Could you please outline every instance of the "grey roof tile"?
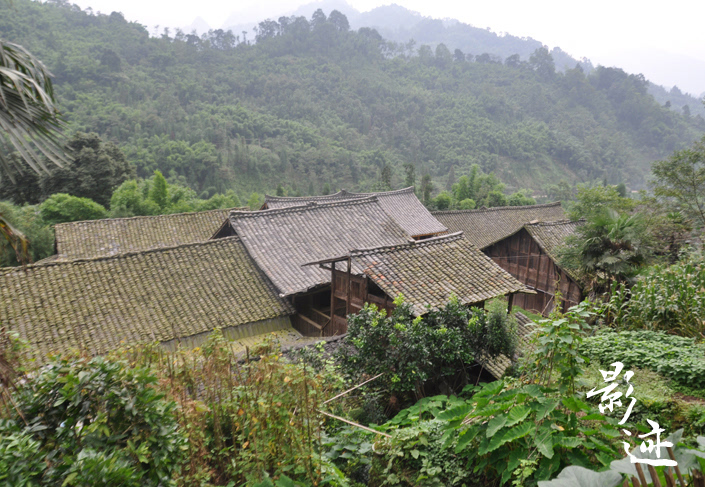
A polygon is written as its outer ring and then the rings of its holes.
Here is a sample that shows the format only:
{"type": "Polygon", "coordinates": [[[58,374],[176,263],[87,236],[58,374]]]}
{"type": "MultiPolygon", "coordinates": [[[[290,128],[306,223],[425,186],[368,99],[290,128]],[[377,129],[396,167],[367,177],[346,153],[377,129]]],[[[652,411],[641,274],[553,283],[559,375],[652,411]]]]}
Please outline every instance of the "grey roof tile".
{"type": "Polygon", "coordinates": [[[332,195],[304,197],[280,197],[265,195],[265,202],[264,206],[270,209],[282,208],[299,205],[311,202],[323,203],[355,199],[361,199],[376,196],[382,208],[390,216],[410,235],[414,237],[433,235],[447,232],[447,228],[432,216],[416,196],[413,187],[386,192],[366,193],[354,193],[343,190],[332,195]]]}
{"type": "Polygon", "coordinates": [[[279,290],[282,296],[298,294],[330,282],[330,273],[314,267],[301,267],[306,263],[323,259],[332,255],[340,255],[360,246],[370,247],[405,243],[412,238],[382,209],[377,197],[350,199],[329,203],[312,203],[278,209],[246,212],[233,211],[229,218],[232,229],[241,237],[251,256],[279,290]]]}
{"type": "Polygon", "coordinates": [[[497,207],[475,210],[462,210],[433,212],[432,215],[452,232],[462,231],[471,242],[482,249],[517,232],[527,223],[534,221],[553,221],[562,220],[567,218],[559,202],[540,205],[497,207]]]}
{"type": "Polygon", "coordinates": [[[54,261],[117,255],[121,253],[180,245],[208,240],[223,222],[232,209],[220,209],[209,211],[149,216],[95,220],[56,224],[55,229],[57,255],[50,258],[54,261]]]}
{"type": "Polygon", "coordinates": [[[231,327],[293,314],[291,305],[279,297],[273,286],[255,265],[237,236],[211,241],[106,257],[31,265],[23,268],[7,268],[0,270],[0,322],[29,341],[36,356],[41,359],[51,353],[83,348],[93,354],[101,354],[120,346],[153,341],[164,341],[191,336],[210,331],[217,327],[231,327]]]}
{"type": "Polygon", "coordinates": [[[524,286],[485,255],[459,232],[459,233],[398,245],[351,251],[350,255],[352,262],[352,271],[357,274],[364,274],[376,283],[388,296],[395,297],[401,292],[417,316],[426,313],[427,307],[436,308],[446,305],[452,294],[456,295],[462,304],[471,304],[515,292],[528,291],[524,286]]]}

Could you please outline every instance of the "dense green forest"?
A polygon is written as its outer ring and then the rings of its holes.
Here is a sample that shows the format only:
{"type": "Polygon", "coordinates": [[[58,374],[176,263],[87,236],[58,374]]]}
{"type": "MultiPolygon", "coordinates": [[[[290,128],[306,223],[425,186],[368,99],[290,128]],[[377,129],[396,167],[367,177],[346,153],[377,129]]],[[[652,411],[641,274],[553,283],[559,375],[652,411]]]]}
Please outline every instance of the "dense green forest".
{"type": "Polygon", "coordinates": [[[596,68],[587,77],[579,67],[559,74],[547,50],[537,50],[527,63],[511,56],[503,61],[477,54],[471,63],[461,51],[388,43],[374,29],[349,30],[347,19],[339,13],[318,12],[310,20],[300,17],[261,22],[255,37],[216,31],[201,37],[165,30],[159,37],[150,37],[144,26],[126,21],[119,13],[99,16],[62,1],[42,3],[22,0],[0,5],[0,38],[23,45],[45,62],[55,76],[55,89],[71,129],[94,133],[117,144],[136,167],[138,177],[150,177],[157,168],[173,183],[188,184],[202,199],[231,188],[244,197],[253,191],[272,192],[281,183],[288,194],[320,193],[326,184],[333,188],[371,189],[387,166],[394,188],[406,182],[402,164],[414,164],[418,176],[430,174],[437,190],[450,189],[454,178],[469,173],[474,163],[487,173],[494,171],[510,190],[525,187],[538,191],[562,179],[570,183],[597,179],[638,189],[644,185],[650,163],[692,143],[705,128],[702,117],[686,117],[666,109],[647,94],[647,80],[612,68],[596,68]]]}

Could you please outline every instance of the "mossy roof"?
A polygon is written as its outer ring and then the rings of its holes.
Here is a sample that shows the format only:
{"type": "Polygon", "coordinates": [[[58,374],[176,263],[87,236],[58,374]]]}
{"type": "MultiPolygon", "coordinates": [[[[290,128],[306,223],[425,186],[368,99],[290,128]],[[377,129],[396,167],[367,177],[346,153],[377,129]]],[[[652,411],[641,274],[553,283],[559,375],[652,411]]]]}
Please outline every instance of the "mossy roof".
{"type": "Polygon", "coordinates": [[[413,237],[427,236],[445,233],[448,229],[436,219],[429,212],[416,196],[413,186],[393,191],[370,193],[354,193],[343,190],[332,195],[304,197],[281,197],[265,195],[265,202],[262,208],[274,209],[302,205],[310,202],[325,203],[347,200],[368,198],[372,196],[377,196],[380,205],[388,215],[394,219],[404,231],[413,237]]]}
{"type": "Polygon", "coordinates": [[[381,207],[377,198],[373,197],[343,200],[330,203],[310,202],[304,205],[250,212],[235,211],[230,214],[229,222],[236,234],[241,237],[251,256],[279,290],[282,296],[286,296],[305,292],[330,282],[330,273],[315,267],[301,267],[306,263],[323,259],[332,255],[345,254],[355,248],[402,244],[412,239],[381,207]]]}
{"type": "Polygon", "coordinates": [[[210,331],[217,327],[225,328],[290,315],[293,311],[291,305],[279,297],[273,286],[252,261],[239,238],[232,237],[210,241],[105,257],[32,265],[22,268],[7,268],[0,271],[0,323],[16,331],[31,344],[38,358],[54,352],[82,349],[94,354],[100,354],[124,344],[171,340],[210,331]]]}
{"type": "Polygon", "coordinates": [[[135,251],[176,246],[208,240],[226,219],[232,209],[219,209],[207,211],[153,216],[144,216],[63,223],[55,225],[56,255],[52,260],[67,260],[108,256],[135,251]]]}
{"type": "Polygon", "coordinates": [[[566,216],[559,202],[539,205],[499,207],[487,208],[476,210],[462,210],[433,212],[432,215],[452,232],[462,231],[471,242],[481,249],[493,244],[517,232],[526,224],[533,221],[546,222],[564,220],[566,216]]]}
{"type": "Polygon", "coordinates": [[[528,292],[527,288],[495,263],[470,242],[460,232],[400,245],[369,249],[355,250],[349,253],[352,265],[352,272],[369,277],[373,281],[390,297],[396,297],[400,292],[412,307],[414,314],[421,315],[427,313],[429,307],[435,309],[446,305],[452,295],[456,295],[462,304],[471,304],[515,292],[528,292]]]}

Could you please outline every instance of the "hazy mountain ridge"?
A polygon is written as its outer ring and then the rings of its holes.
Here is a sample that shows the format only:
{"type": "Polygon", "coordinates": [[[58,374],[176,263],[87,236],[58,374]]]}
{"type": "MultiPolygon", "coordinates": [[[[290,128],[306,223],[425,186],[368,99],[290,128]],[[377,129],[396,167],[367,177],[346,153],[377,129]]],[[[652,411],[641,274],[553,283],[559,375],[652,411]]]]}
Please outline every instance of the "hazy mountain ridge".
{"type": "Polygon", "coordinates": [[[561,179],[571,182],[604,179],[613,184],[624,181],[634,188],[643,186],[650,163],[692,143],[705,129],[705,121],[695,116],[687,118],[666,109],[646,94],[646,81],[618,70],[597,67],[589,76],[578,68],[558,74],[548,54],[540,51],[533,61],[504,64],[455,58],[449,49],[418,48],[413,56],[395,51],[373,29],[347,30],[340,17],[264,23],[254,44],[220,30],[203,37],[180,33],[151,38],[143,26],[128,21],[119,14],[95,15],[61,4],[16,0],[11,10],[0,2],[0,36],[9,41],[20,43],[41,58],[56,76],[56,92],[72,129],[95,132],[119,144],[144,178],[158,168],[172,180],[189,185],[205,197],[232,188],[242,196],[252,191],[273,191],[281,182],[291,194],[317,194],[324,187],[370,190],[379,182],[382,169],[391,168],[393,187],[406,184],[405,163],[415,167],[417,179],[429,173],[439,190],[477,164],[486,172],[494,171],[511,186],[538,190],[561,179]]]}
{"type": "MultiPolygon", "coordinates": [[[[488,29],[478,28],[455,19],[436,19],[427,17],[396,4],[381,6],[363,13],[355,9],[344,0],[324,0],[306,4],[293,11],[283,14],[310,18],[314,11],[321,8],[327,16],[332,10],[337,10],[346,15],[352,29],[358,29],[363,27],[374,28],[387,40],[405,44],[414,39],[416,48],[423,44],[428,44],[433,50],[439,44],[444,43],[452,52],[456,49],[460,49],[466,54],[477,56],[486,53],[496,57],[497,61],[504,61],[507,57],[517,54],[526,62],[535,50],[544,46],[538,39],[515,37],[508,33],[500,35],[488,29]]],[[[669,101],[672,109],[681,112],[683,105],[688,105],[691,115],[699,114],[705,118],[705,107],[699,98],[685,94],[669,95],[670,87],[663,87],[653,81],[649,86],[649,91],[662,105],[669,101]]],[[[588,58],[577,59],[555,46],[550,52],[553,58],[556,68],[561,71],[574,68],[578,63],[587,74],[595,67],[588,58]]],[[[226,30],[231,29],[238,36],[243,30],[249,32],[252,39],[254,35],[253,28],[257,23],[236,23],[237,15],[233,13],[221,27],[226,30]]],[[[272,16],[273,20],[279,19],[280,14],[272,16]]],[[[697,72],[698,63],[693,66],[693,71],[697,72]]],[[[700,76],[705,84],[705,73],[700,76]]],[[[681,59],[677,66],[685,64],[681,59]]]]}

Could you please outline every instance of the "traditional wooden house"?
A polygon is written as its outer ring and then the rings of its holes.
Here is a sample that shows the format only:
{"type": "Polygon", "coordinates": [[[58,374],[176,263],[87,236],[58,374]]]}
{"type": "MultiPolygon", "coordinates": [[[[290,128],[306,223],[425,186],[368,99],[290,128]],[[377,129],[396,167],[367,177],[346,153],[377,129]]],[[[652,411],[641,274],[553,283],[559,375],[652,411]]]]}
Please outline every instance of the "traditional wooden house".
{"type": "Polygon", "coordinates": [[[560,290],[562,297],[560,308],[564,311],[569,307],[579,303],[582,299],[582,291],[577,279],[572,273],[559,266],[557,254],[558,250],[564,243],[566,237],[573,234],[578,226],[583,223],[567,220],[554,222],[538,222],[526,224],[513,234],[486,247],[483,251],[500,266],[530,289],[534,290],[537,294],[517,296],[514,303],[524,309],[547,315],[554,309],[556,290],[560,290]]]}
{"type": "Polygon", "coordinates": [[[353,193],[343,190],[333,195],[305,197],[279,197],[266,195],[262,209],[279,209],[313,202],[318,203],[327,203],[339,201],[368,198],[372,196],[376,196],[379,204],[386,213],[407,233],[414,239],[422,239],[446,233],[448,229],[435,218],[431,214],[416,196],[413,187],[393,191],[372,193],[353,193]]]}
{"type": "Polygon", "coordinates": [[[465,303],[479,303],[489,298],[510,293],[526,291],[524,287],[458,234],[445,240],[439,237],[418,242],[431,242],[427,247],[405,247],[416,241],[381,206],[379,195],[364,198],[336,199],[331,202],[310,201],[303,205],[249,212],[234,212],[213,238],[239,235],[253,258],[278,289],[281,296],[290,298],[297,311],[291,322],[302,334],[331,336],[343,333],[348,329],[345,317],[351,308],[354,312],[366,300],[391,310],[393,300],[399,291],[421,304],[423,292],[428,298],[435,296],[435,300],[426,299],[423,305],[436,306],[446,302],[453,291],[465,303]],[[410,271],[415,269],[416,275],[403,280],[404,288],[390,288],[366,274],[345,282],[346,291],[341,291],[340,276],[332,280],[331,270],[322,269],[309,263],[327,261],[332,256],[349,256],[352,249],[389,250],[382,255],[396,256],[397,272],[404,272],[404,261],[410,271]],[[347,296],[347,291],[358,285],[363,286],[355,290],[356,299],[340,301],[340,295],[347,296]]]}
{"type": "Polygon", "coordinates": [[[340,256],[320,260],[307,265],[317,265],[331,273],[331,296],[330,309],[334,310],[330,325],[337,330],[347,329],[347,315],[361,311],[365,303],[372,303],[389,312],[393,311],[395,297],[402,294],[416,317],[447,304],[452,295],[456,295],[461,304],[482,306],[487,299],[517,293],[532,292],[496,265],[458,232],[453,234],[403,244],[350,251],[340,256]]]}
{"type": "Polygon", "coordinates": [[[219,238],[234,235],[238,235],[257,264],[277,288],[281,296],[290,298],[297,312],[292,318],[293,325],[305,335],[319,335],[325,329],[324,335],[337,335],[346,330],[330,327],[330,273],[315,267],[301,265],[335,255],[342,255],[354,248],[404,244],[413,239],[382,209],[377,196],[364,198],[340,200],[327,203],[310,202],[304,205],[258,211],[234,211],[213,238],[219,238]]]}
{"type": "Polygon", "coordinates": [[[44,261],[67,260],[85,258],[102,257],[143,250],[170,247],[208,240],[220,226],[232,209],[217,209],[219,210],[152,216],[142,216],[126,218],[105,219],[57,224],[55,228],[55,240],[56,254],[44,261]]]}
{"type": "Polygon", "coordinates": [[[29,342],[33,353],[41,364],[50,353],[64,353],[73,349],[83,350],[93,354],[101,354],[122,346],[150,342],[160,342],[169,348],[180,342],[187,346],[198,346],[215,327],[221,328],[225,336],[235,340],[234,347],[254,344],[262,340],[264,334],[274,333],[284,342],[302,340],[301,335],[292,328],[289,317],[294,311],[291,305],[281,298],[266,276],[256,267],[238,236],[224,239],[121,254],[115,256],[53,262],[0,270],[0,322],[29,342]]]}
{"type": "Polygon", "coordinates": [[[452,232],[462,231],[467,239],[479,248],[483,249],[496,242],[514,234],[522,228],[524,224],[534,221],[546,222],[564,220],[566,216],[559,202],[540,205],[517,206],[485,208],[476,210],[433,211],[432,215],[452,232]]]}

